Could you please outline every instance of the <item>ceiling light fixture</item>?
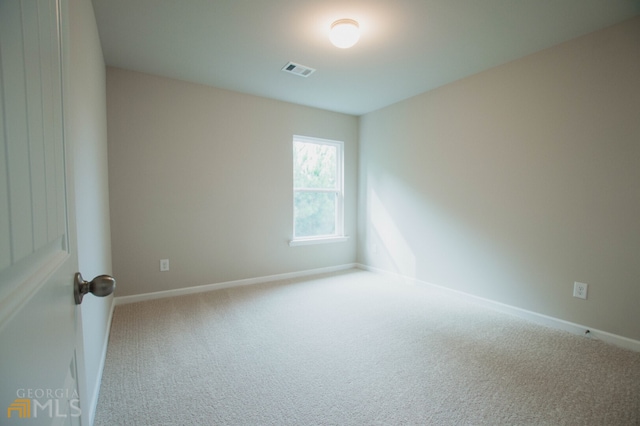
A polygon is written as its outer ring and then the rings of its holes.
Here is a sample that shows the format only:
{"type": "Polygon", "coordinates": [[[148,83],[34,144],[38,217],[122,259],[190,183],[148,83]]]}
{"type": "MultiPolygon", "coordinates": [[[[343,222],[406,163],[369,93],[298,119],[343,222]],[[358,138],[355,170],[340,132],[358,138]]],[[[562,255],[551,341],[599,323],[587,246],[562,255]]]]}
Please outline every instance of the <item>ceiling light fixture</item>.
{"type": "Polygon", "coordinates": [[[331,25],[330,38],[331,42],[338,48],[349,48],[356,44],[360,37],[359,30],[359,26],[357,21],[350,19],[341,19],[336,21],[331,25]]]}

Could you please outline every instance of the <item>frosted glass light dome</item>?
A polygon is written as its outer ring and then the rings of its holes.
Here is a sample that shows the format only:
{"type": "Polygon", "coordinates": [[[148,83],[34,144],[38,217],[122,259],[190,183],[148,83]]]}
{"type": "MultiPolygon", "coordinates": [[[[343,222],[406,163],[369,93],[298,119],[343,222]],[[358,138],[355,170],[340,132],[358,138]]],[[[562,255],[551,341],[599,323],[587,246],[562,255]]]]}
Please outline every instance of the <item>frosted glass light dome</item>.
{"type": "Polygon", "coordinates": [[[350,19],[341,19],[336,21],[331,25],[330,40],[337,48],[349,48],[356,44],[360,37],[359,30],[359,26],[357,21],[350,19]]]}

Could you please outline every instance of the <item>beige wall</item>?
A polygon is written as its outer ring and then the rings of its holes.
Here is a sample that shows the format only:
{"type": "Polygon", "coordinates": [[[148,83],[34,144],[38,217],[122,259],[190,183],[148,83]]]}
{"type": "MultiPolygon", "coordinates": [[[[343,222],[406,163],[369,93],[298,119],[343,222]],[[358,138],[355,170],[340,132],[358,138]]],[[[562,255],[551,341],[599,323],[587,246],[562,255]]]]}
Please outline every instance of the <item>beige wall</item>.
{"type": "Polygon", "coordinates": [[[122,296],[237,280],[346,264],[356,261],[357,140],[358,136],[358,118],[233,92],[119,69],[107,68],[107,96],[109,151],[109,177],[112,227],[113,269],[118,281],[117,296],[122,296]],[[345,141],[345,232],[352,237],[348,242],[289,248],[288,242],[292,235],[292,138],[296,134],[345,141]],[[170,272],[159,272],[159,259],[170,259],[170,272]]]}
{"type": "Polygon", "coordinates": [[[634,339],[640,339],[640,115],[640,17],[619,25],[572,41],[454,83],[361,117],[360,137],[359,262],[404,274],[429,282],[634,339]],[[574,281],[589,283],[589,299],[585,301],[571,297],[574,281]]]}

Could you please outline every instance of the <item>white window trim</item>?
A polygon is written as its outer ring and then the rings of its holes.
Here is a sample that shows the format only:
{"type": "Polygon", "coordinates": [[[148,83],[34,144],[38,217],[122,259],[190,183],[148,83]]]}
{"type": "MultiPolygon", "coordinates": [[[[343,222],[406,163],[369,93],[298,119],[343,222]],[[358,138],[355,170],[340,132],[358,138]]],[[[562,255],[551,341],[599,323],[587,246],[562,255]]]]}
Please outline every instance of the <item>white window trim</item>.
{"type": "Polygon", "coordinates": [[[293,247],[294,246],[298,246],[318,244],[333,243],[344,242],[348,241],[349,237],[347,236],[331,236],[327,237],[315,237],[294,239],[289,241],[289,246],[293,247]]]}
{"type": "Polygon", "coordinates": [[[288,242],[290,247],[317,244],[344,242],[348,240],[348,236],[344,236],[344,142],[340,141],[297,135],[293,135],[292,144],[296,142],[305,142],[337,146],[337,180],[336,189],[312,188],[293,188],[293,194],[297,191],[304,191],[334,193],[337,191],[336,226],[336,233],[332,235],[328,235],[309,237],[295,237],[295,221],[291,224],[293,225],[292,234],[294,237],[288,242]]]}

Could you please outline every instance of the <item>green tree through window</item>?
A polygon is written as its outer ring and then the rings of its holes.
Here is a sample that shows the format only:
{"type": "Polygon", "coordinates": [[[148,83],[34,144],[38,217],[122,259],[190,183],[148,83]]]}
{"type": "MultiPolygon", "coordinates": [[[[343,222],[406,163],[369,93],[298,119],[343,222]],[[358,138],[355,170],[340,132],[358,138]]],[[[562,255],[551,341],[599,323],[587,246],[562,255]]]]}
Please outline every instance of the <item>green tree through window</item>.
{"type": "Polygon", "coordinates": [[[342,235],[342,156],[343,144],[339,142],[296,136],[293,142],[294,200],[294,239],[317,238],[337,236],[342,235]]]}

